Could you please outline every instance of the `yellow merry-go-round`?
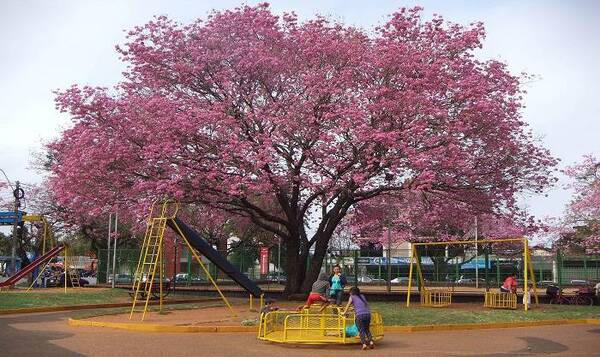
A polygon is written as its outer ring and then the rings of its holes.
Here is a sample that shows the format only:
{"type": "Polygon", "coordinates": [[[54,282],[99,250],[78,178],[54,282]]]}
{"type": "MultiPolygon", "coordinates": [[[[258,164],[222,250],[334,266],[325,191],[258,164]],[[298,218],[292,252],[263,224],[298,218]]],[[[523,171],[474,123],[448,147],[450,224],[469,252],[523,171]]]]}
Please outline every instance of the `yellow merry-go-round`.
{"type": "MultiPolygon", "coordinates": [[[[328,307],[320,311],[320,306],[314,306],[310,308],[299,311],[282,310],[265,313],[261,315],[258,337],[261,340],[279,343],[304,344],[352,344],[361,342],[355,328],[353,334],[354,316],[354,311],[344,315],[339,307],[328,307]]],[[[371,321],[370,330],[375,341],[380,340],[383,336],[384,324],[380,314],[375,311],[371,313],[371,321]]]]}

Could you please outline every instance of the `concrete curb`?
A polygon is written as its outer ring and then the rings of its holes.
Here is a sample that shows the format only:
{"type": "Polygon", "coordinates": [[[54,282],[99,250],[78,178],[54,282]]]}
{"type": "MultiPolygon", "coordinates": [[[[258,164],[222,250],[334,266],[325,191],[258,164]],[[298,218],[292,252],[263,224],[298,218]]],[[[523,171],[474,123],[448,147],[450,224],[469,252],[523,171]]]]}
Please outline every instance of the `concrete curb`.
{"type": "MultiPolygon", "coordinates": [[[[71,326],[101,327],[119,329],[140,332],[186,333],[258,333],[258,326],[173,326],[153,324],[135,323],[122,323],[82,320],[69,318],[68,323],[71,326]]],[[[446,331],[473,330],[511,328],[545,326],[585,324],[600,325],[600,319],[575,319],[573,320],[552,320],[487,323],[441,325],[392,326],[385,326],[384,331],[388,333],[406,333],[423,332],[446,331]]]]}
{"type": "Polygon", "coordinates": [[[585,324],[600,324],[600,320],[596,319],[574,319],[572,320],[549,320],[527,321],[506,322],[490,323],[453,324],[437,325],[425,325],[403,326],[385,326],[385,332],[396,333],[431,332],[434,331],[448,331],[471,330],[497,329],[526,327],[549,326],[585,324]]]}
{"type": "Polygon", "coordinates": [[[103,327],[140,332],[152,332],[175,333],[220,333],[224,332],[229,333],[254,333],[258,332],[258,326],[175,326],[161,325],[155,324],[133,323],[123,323],[81,320],[69,318],[68,323],[71,326],[103,327]]]}
{"type": "MultiPolygon", "coordinates": [[[[54,312],[71,311],[106,308],[131,307],[131,302],[127,303],[117,303],[95,304],[81,305],[59,306],[54,306],[34,308],[12,309],[0,310],[0,315],[19,314],[37,313],[46,312],[54,312]]],[[[181,300],[163,301],[163,305],[177,304],[194,303],[211,301],[222,300],[219,298],[203,298],[201,299],[181,300]]],[[[158,301],[153,301],[148,304],[151,305],[159,305],[158,301]]]]}

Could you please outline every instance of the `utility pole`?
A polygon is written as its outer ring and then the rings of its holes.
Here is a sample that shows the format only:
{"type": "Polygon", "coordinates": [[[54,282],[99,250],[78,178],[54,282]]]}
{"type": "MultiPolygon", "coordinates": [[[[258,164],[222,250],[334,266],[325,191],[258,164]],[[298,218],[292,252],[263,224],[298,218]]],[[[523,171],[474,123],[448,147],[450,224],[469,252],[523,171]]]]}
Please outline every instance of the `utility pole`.
{"type": "Polygon", "coordinates": [[[14,204],[14,213],[13,236],[11,250],[11,274],[16,274],[16,249],[18,241],[17,230],[18,232],[19,218],[19,213],[20,201],[24,196],[24,192],[22,188],[20,188],[20,182],[16,180],[16,186],[13,193],[15,199],[14,204]]]}
{"type": "Polygon", "coordinates": [[[116,276],[115,272],[116,264],[117,243],[118,233],[118,215],[119,214],[115,213],[115,224],[114,229],[115,235],[113,244],[114,248],[113,252],[112,273],[112,288],[115,288],[115,284],[116,276]]]}
{"type": "Polygon", "coordinates": [[[476,215],[475,217],[475,247],[476,253],[475,251],[476,256],[475,269],[475,278],[476,282],[475,283],[477,289],[479,286],[479,280],[478,261],[478,219],[476,215]]]}
{"type": "Polygon", "coordinates": [[[112,213],[109,213],[108,233],[107,242],[107,251],[106,272],[106,283],[110,282],[109,281],[110,271],[110,266],[111,258],[110,260],[111,254],[111,244],[112,224],[112,213]]]}
{"type": "Polygon", "coordinates": [[[387,260],[386,258],[387,266],[387,293],[391,292],[391,224],[388,223],[387,236],[387,260]]]}

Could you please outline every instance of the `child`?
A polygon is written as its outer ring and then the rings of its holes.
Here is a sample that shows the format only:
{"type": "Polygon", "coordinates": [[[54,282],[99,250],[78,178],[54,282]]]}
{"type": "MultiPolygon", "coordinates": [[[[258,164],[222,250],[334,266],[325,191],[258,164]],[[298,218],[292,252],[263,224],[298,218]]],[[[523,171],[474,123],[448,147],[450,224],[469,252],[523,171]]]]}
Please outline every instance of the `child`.
{"type": "Polygon", "coordinates": [[[265,314],[272,311],[276,311],[280,308],[275,305],[275,301],[271,299],[265,301],[265,305],[262,308],[260,312],[261,314],[265,314]]]}
{"type": "Polygon", "coordinates": [[[523,297],[522,302],[524,306],[527,301],[528,306],[529,305],[531,305],[531,295],[533,292],[533,286],[529,284],[529,288],[523,293],[523,297]]]}
{"type": "Polygon", "coordinates": [[[351,304],[354,306],[355,314],[355,321],[357,328],[358,326],[360,340],[362,344],[362,349],[366,350],[367,348],[374,349],[374,344],[370,330],[371,313],[364,295],[362,295],[358,287],[351,287],[349,293],[350,293],[350,297],[346,306],[343,312],[344,316],[346,314],[351,304]]]}
{"type": "Polygon", "coordinates": [[[516,274],[515,273],[511,273],[505,280],[503,284],[500,288],[501,293],[502,292],[509,293],[516,293],[517,291],[518,284],[515,278],[516,274]]]}
{"type": "Polygon", "coordinates": [[[342,297],[344,288],[347,282],[346,277],[342,273],[341,268],[338,264],[333,267],[333,274],[329,277],[330,289],[330,297],[335,300],[336,305],[341,306],[342,297]]]}
{"type": "Polygon", "coordinates": [[[316,302],[321,302],[323,305],[319,311],[320,313],[329,305],[329,300],[326,298],[329,287],[328,276],[326,273],[320,273],[318,280],[313,283],[311,291],[305,304],[299,308],[302,309],[307,308],[316,302]]]}

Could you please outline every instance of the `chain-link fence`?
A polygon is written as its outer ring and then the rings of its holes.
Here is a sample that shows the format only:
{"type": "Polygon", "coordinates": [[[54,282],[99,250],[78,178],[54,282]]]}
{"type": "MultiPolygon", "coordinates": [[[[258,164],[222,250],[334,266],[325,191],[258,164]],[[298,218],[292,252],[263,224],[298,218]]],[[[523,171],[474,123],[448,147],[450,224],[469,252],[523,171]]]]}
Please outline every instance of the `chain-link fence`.
{"type": "MultiPolygon", "coordinates": [[[[485,252],[482,248],[476,251],[473,247],[455,249],[442,246],[438,248],[418,249],[418,256],[422,274],[427,285],[446,286],[459,286],[498,287],[510,273],[517,273],[517,280],[524,278],[524,264],[522,251],[506,249],[485,252]]],[[[385,249],[378,251],[352,250],[329,250],[324,260],[322,269],[327,272],[331,272],[335,265],[339,265],[349,284],[376,286],[391,285],[392,289],[407,285],[410,266],[410,249],[385,249]]],[[[536,280],[542,284],[557,283],[563,285],[582,285],[600,281],[600,256],[571,256],[558,252],[533,251],[531,259],[536,280]]],[[[286,279],[284,256],[277,245],[269,250],[267,274],[260,274],[259,249],[253,248],[240,248],[227,252],[220,252],[240,271],[245,274],[252,280],[265,283],[285,283],[286,279]]],[[[190,286],[209,282],[206,275],[192,254],[185,247],[177,252],[165,255],[164,266],[165,277],[175,280],[177,284],[190,286]]],[[[118,249],[115,261],[116,284],[128,284],[132,282],[139,259],[139,249],[118,249]]],[[[113,257],[110,253],[110,272],[107,280],[107,251],[102,249],[99,253],[98,274],[98,282],[103,283],[111,281],[113,257]]],[[[223,281],[230,280],[215,265],[203,258],[204,263],[213,278],[223,281]]],[[[418,284],[416,265],[413,272],[413,284],[418,284]]],[[[310,263],[311,255],[306,263],[310,263]]]]}

